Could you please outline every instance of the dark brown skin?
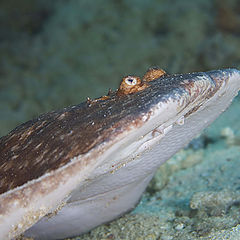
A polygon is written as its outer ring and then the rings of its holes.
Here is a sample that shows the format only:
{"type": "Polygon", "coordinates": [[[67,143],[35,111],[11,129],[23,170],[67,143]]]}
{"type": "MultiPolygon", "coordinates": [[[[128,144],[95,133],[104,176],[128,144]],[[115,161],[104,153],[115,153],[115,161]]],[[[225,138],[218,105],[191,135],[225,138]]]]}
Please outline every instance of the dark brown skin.
{"type": "Polygon", "coordinates": [[[75,157],[88,152],[103,143],[112,140],[131,125],[141,126],[142,122],[142,116],[149,114],[150,109],[158,103],[166,101],[170,98],[172,99],[177,98],[183,94],[188,94],[189,90],[185,86],[183,81],[187,79],[190,83],[194,81],[195,76],[201,76],[203,73],[167,76],[163,70],[154,68],[147,73],[139,83],[145,86],[144,88],[134,88],[135,91],[126,92],[123,87],[119,95],[119,90],[99,99],[93,100],[88,99],[87,101],[76,106],[69,107],[59,111],[50,112],[17,127],[7,135],[0,139],[0,194],[13,189],[56,169],[67,164],[75,157]]]}
{"type": "MultiPolygon", "coordinates": [[[[85,103],[80,104],[74,107],[69,107],[62,110],[45,114],[36,119],[26,122],[15,129],[6,136],[0,139],[0,193],[3,193],[18,186],[22,185],[28,181],[39,177],[46,173],[56,169],[68,163],[73,157],[86,153],[101,142],[106,141],[110,133],[122,131],[120,122],[121,118],[127,118],[131,121],[131,116],[128,109],[131,109],[132,100],[125,97],[124,90],[120,97],[117,91],[108,95],[95,100],[88,99],[85,103]],[[120,101],[124,101],[120,115],[117,108],[113,107],[118,105],[120,101]]],[[[133,90],[129,92],[125,91],[126,95],[137,92],[144,89],[137,89],[132,86],[127,88],[133,90]]],[[[119,89],[123,89],[120,84],[119,89]]]]}
{"type": "Polygon", "coordinates": [[[67,108],[61,111],[49,113],[41,116],[18,127],[6,136],[0,139],[0,173],[1,177],[0,182],[0,192],[2,193],[8,190],[12,189],[40,176],[47,172],[58,168],[66,164],[74,157],[87,152],[99,143],[105,140],[108,136],[110,131],[116,132],[122,130],[116,124],[121,116],[115,113],[115,109],[111,110],[111,105],[116,104],[117,98],[112,98],[107,101],[99,101],[90,106],[86,102],[82,104],[78,105],[74,108],[67,108]]]}

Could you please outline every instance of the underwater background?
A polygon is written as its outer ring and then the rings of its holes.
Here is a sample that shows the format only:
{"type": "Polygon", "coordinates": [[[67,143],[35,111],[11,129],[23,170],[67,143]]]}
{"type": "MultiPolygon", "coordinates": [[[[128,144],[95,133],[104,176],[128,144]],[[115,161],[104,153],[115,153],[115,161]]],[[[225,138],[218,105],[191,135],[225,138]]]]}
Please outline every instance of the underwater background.
{"type": "MultiPolygon", "coordinates": [[[[3,136],[18,125],[42,113],[85,101],[87,97],[95,98],[106,94],[109,88],[116,90],[123,76],[131,74],[142,76],[150,66],[159,66],[169,73],[182,73],[234,67],[240,69],[240,0],[148,0],[98,0],[94,1],[80,0],[60,0],[56,1],[38,0],[0,0],[0,136],[3,136]]],[[[99,227],[76,239],[154,239],[165,240],[178,239],[182,240],[193,239],[240,239],[240,100],[238,96],[228,110],[198,137],[161,167],[152,181],[136,209],[119,219],[99,227]]]]}

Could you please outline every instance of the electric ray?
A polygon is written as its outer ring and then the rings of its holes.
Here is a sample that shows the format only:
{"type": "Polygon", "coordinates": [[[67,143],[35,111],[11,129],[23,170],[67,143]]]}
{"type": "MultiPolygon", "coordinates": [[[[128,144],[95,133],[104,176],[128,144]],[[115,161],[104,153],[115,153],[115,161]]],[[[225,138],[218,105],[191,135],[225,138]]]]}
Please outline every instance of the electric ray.
{"type": "Polygon", "coordinates": [[[158,167],[184,146],[195,136],[212,122],[226,109],[237,94],[240,87],[240,71],[233,69],[229,69],[195,73],[168,75],[162,69],[152,68],[141,79],[136,76],[128,76],[124,78],[118,90],[98,99],[86,101],[80,104],[44,114],[17,127],[7,135],[0,138],[0,239],[11,239],[21,234],[38,239],[57,239],[79,235],[101,224],[116,218],[134,208],[158,167]]]}

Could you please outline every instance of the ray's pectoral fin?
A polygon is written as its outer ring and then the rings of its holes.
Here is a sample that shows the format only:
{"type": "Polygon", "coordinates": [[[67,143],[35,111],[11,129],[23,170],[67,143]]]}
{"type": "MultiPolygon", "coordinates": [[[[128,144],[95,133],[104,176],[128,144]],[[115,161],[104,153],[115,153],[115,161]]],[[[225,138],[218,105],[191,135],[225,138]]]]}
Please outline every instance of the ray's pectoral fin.
{"type": "MultiPolygon", "coordinates": [[[[144,190],[153,176],[153,173],[139,180],[109,191],[99,194],[97,194],[89,198],[76,200],[71,202],[71,199],[64,208],[59,211],[57,216],[54,215],[50,218],[47,216],[43,218],[35,225],[27,231],[25,232],[24,236],[29,237],[33,237],[39,239],[61,239],[70,236],[76,236],[80,233],[86,232],[103,223],[109,222],[110,219],[116,218],[133,209],[138,202],[144,190]],[[71,219],[71,224],[68,223],[68,219],[71,219]]],[[[81,190],[79,196],[81,198],[81,190]]]]}

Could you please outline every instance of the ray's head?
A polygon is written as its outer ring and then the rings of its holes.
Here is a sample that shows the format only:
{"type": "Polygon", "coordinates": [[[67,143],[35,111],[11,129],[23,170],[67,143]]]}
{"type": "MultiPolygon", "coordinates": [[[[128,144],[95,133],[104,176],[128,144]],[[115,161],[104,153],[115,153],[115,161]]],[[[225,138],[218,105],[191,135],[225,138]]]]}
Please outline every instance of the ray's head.
{"type": "Polygon", "coordinates": [[[187,74],[168,75],[163,70],[156,68],[150,68],[142,79],[136,76],[129,75],[123,79],[118,90],[99,99],[89,100],[81,104],[69,107],[59,111],[47,113],[16,128],[6,136],[0,139],[0,192],[2,193],[23,185],[32,180],[37,179],[47,173],[52,172],[70,163],[76,157],[85,155],[94,150],[100,155],[109,147],[115,145],[122,139],[128,136],[132,136],[131,141],[156,130],[165,134],[175,123],[182,124],[196,114],[199,114],[199,124],[203,127],[212,122],[229,104],[240,88],[240,72],[235,69],[229,69],[187,74]]]}

